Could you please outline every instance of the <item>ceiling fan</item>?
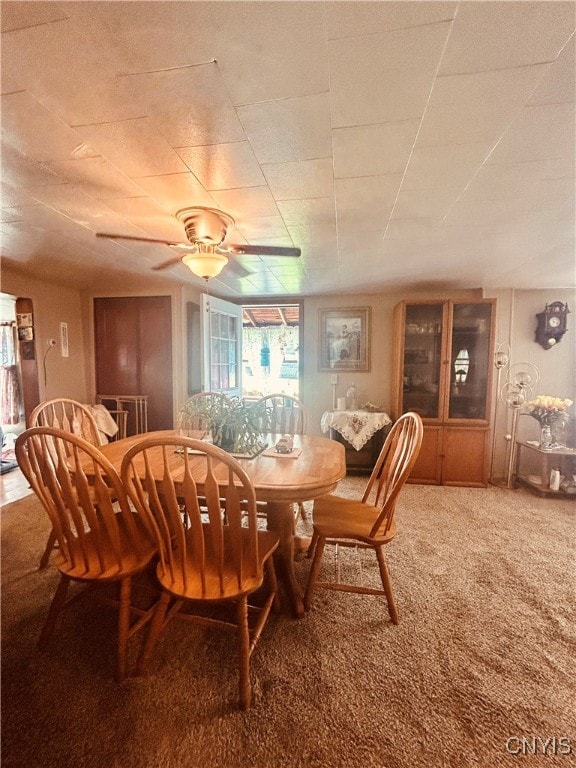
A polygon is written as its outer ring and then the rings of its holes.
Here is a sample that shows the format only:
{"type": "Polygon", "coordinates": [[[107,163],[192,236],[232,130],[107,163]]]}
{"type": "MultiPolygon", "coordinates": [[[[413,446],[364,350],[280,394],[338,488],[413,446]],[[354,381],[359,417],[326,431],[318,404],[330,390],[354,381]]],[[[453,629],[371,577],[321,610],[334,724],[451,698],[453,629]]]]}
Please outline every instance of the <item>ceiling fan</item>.
{"type": "Polygon", "coordinates": [[[231,244],[223,244],[229,230],[235,226],[234,218],[218,209],[197,206],[181,209],[174,215],[183,224],[189,243],[183,243],[145,237],[98,232],[95,236],[106,238],[150,242],[167,245],[184,253],[153,267],[154,270],[161,270],[181,261],[196,275],[207,280],[218,275],[228,263],[234,271],[241,276],[246,276],[251,273],[235,260],[230,260],[231,256],[246,255],[299,257],[302,251],[298,248],[231,244]]]}

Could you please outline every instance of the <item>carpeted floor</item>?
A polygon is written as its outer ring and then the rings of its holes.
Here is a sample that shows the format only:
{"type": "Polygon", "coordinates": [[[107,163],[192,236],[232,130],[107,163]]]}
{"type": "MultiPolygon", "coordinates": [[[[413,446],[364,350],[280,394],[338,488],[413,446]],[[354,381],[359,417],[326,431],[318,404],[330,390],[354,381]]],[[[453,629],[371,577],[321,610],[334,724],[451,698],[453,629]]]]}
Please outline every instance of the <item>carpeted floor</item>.
{"type": "MultiPolygon", "coordinates": [[[[81,603],[61,620],[48,650],[40,654],[34,647],[57,579],[55,570],[36,571],[49,526],[33,495],[2,509],[3,648],[2,683],[2,768],[297,768],[304,766],[328,768],[496,768],[503,766],[568,766],[576,756],[575,677],[576,624],[574,614],[576,504],[573,500],[541,499],[523,490],[406,486],[398,505],[399,534],[387,550],[401,623],[394,627],[380,598],[319,591],[312,610],[299,622],[284,614],[271,618],[251,663],[255,704],[246,714],[237,709],[237,666],[233,639],[175,621],[158,645],[148,677],[131,679],[121,687],[114,682],[114,613],[91,602],[81,603]]],[[[339,490],[356,496],[365,479],[347,478],[339,490]]],[[[298,578],[304,586],[310,561],[297,561],[298,578]]],[[[369,579],[376,573],[373,564],[363,565],[369,579]]]]}

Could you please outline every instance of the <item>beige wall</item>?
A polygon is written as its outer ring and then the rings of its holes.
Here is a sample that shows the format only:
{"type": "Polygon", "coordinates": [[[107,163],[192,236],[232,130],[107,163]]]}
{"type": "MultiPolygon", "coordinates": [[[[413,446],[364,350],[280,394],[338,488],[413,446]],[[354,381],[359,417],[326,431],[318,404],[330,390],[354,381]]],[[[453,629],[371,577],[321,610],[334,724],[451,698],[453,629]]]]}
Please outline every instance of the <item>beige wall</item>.
{"type": "Polygon", "coordinates": [[[2,292],[21,298],[29,298],[33,301],[36,358],[38,367],[40,400],[61,396],[67,396],[82,402],[90,402],[88,379],[86,375],[85,331],[80,294],[76,291],[36,280],[18,272],[14,272],[2,267],[2,292]],[[69,358],[61,357],[60,338],[60,322],[68,323],[69,358]],[[49,349],[47,341],[52,338],[57,340],[57,346],[49,349]]]}
{"type": "MultiPolygon", "coordinates": [[[[304,339],[302,397],[310,416],[309,427],[311,433],[320,434],[320,420],[323,412],[332,407],[332,387],[329,372],[318,372],[318,310],[332,308],[371,307],[371,367],[369,372],[352,374],[339,372],[336,396],[343,396],[352,382],[356,385],[360,402],[373,401],[389,411],[391,389],[390,370],[393,346],[392,317],[394,307],[400,300],[434,299],[497,298],[496,342],[510,345],[512,365],[530,363],[538,368],[540,376],[532,394],[547,394],[576,399],[576,349],[574,338],[576,320],[573,313],[568,318],[569,329],[563,341],[548,351],[535,343],[536,313],[542,311],[546,303],[557,300],[567,302],[572,309],[576,306],[575,289],[560,289],[552,291],[493,291],[484,294],[480,291],[410,292],[309,297],[304,300],[304,339]]],[[[171,295],[173,300],[174,406],[176,412],[187,396],[186,302],[199,302],[200,290],[188,285],[175,286],[170,283],[131,285],[130,290],[82,293],[29,279],[20,273],[2,270],[2,290],[6,293],[32,299],[34,303],[37,353],[39,366],[41,399],[64,395],[86,402],[94,401],[95,393],[92,299],[96,296],[147,295],[171,295]],[[59,338],[59,325],[63,320],[69,324],[70,358],[61,358],[58,346],[46,355],[46,382],[43,376],[43,359],[49,338],[59,338]]],[[[505,476],[509,442],[505,436],[510,433],[512,413],[496,395],[496,378],[495,374],[493,412],[496,428],[492,438],[495,450],[495,476],[505,476]]],[[[536,439],[539,426],[532,418],[523,416],[519,421],[518,436],[536,439]]]]}

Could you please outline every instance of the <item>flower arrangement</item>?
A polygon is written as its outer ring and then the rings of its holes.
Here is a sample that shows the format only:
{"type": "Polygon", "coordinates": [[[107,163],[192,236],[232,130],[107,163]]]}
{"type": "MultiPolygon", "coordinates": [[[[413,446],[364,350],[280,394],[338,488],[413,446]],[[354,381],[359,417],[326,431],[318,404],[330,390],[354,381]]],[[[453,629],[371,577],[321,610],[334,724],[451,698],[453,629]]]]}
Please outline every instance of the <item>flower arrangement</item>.
{"type": "Polygon", "coordinates": [[[264,447],[262,434],[269,431],[269,410],[264,403],[249,404],[237,397],[216,397],[196,400],[191,398],[179,413],[177,421],[179,430],[190,433],[190,428],[211,433],[213,443],[227,451],[247,455],[254,455],[264,447]]]}
{"type": "Polygon", "coordinates": [[[526,413],[536,419],[543,426],[550,426],[556,421],[560,420],[567,421],[570,415],[567,413],[567,409],[572,405],[573,401],[569,399],[565,399],[544,395],[540,395],[526,404],[526,413]]]}

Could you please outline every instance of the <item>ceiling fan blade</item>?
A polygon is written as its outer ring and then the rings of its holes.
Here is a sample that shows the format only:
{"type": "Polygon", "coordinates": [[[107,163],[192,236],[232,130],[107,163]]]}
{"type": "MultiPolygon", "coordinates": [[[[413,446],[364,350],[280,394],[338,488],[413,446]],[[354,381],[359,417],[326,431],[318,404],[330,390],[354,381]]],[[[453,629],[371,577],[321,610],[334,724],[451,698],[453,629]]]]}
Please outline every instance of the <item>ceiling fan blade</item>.
{"type": "Polygon", "coordinates": [[[137,236],[131,236],[127,235],[97,232],[96,237],[112,239],[121,239],[134,241],[149,242],[173,246],[182,246],[186,244],[171,241],[137,236]]]}
{"type": "Polygon", "coordinates": [[[230,271],[234,272],[237,277],[246,277],[254,273],[247,269],[237,261],[234,259],[230,259],[227,268],[230,268],[230,271]]]}
{"type": "Polygon", "coordinates": [[[156,271],[165,269],[172,265],[182,261],[182,256],[177,256],[158,265],[153,266],[152,269],[156,271]]]}
{"type": "Polygon", "coordinates": [[[295,248],[270,246],[248,245],[243,245],[229,244],[225,246],[232,253],[238,255],[280,256],[291,257],[300,257],[302,251],[298,248],[295,248]]]}

